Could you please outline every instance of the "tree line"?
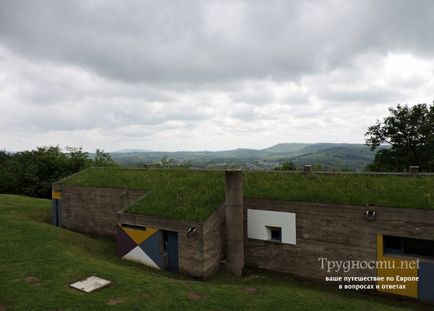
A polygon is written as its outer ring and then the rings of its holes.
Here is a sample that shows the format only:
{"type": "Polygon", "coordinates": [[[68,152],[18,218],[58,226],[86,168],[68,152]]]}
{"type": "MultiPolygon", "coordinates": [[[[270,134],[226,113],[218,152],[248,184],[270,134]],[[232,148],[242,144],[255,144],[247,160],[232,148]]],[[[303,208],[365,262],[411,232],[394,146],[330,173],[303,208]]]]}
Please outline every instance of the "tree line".
{"type": "MultiPolygon", "coordinates": [[[[371,151],[377,151],[374,160],[365,169],[366,171],[389,172],[407,172],[410,166],[419,166],[420,172],[434,172],[434,105],[428,105],[423,103],[412,106],[398,104],[396,107],[389,107],[389,115],[381,121],[377,120],[375,124],[369,127],[365,135],[365,144],[370,147],[371,151]],[[380,148],[385,145],[388,148],[380,148]]],[[[275,170],[295,171],[296,167],[291,161],[287,161],[275,170]]]]}
{"type": "MultiPolygon", "coordinates": [[[[407,170],[409,166],[418,165],[421,172],[434,172],[434,105],[419,104],[411,107],[407,105],[399,105],[389,108],[390,114],[381,121],[377,120],[375,124],[369,127],[365,135],[367,144],[373,151],[379,149],[375,156],[374,161],[365,169],[372,171],[402,172],[407,170]],[[390,148],[378,148],[383,145],[388,145],[390,148]]],[[[21,194],[36,197],[47,198],[51,197],[51,186],[53,182],[92,166],[98,167],[117,166],[109,154],[100,149],[96,150],[95,156],[91,157],[89,153],[83,151],[81,147],[66,147],[65,153],[58,145],[48,147],[39,147],[33,150],[14,153],[9,153],[5,151],[0,151],[0,193],[21,194]]],[[[291,161],[287,161],[277,170],[295,170],[295,166],[291,161]]],[[[172,167],[173,163],[168,158],[162,158],[161,163],[162,167],[172,167]]]]}
{"type": "Polygon", "coordinates": [[[50,146],[48,147],[38,147],[33,150],[14,153],[9,153],[5,151],[0,151],[0,193],[20,194],[34,197],[47,198],[51,198],[51,189],[52,183],[88,167],[100,167],[117,166],[109,154],[99,149],[96,150],[95,157],[91,158],[89,153],[83,151],[81,147],[66,147],[66,153],[58,146],[50,146]]]}

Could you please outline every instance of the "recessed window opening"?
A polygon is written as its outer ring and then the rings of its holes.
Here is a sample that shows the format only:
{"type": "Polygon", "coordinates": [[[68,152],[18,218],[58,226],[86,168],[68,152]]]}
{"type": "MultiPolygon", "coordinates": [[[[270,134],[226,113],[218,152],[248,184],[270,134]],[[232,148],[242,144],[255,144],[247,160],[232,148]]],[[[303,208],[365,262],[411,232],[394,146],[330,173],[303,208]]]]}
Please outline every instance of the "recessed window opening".
{"type": "Polygon", "coordinates": [[[269,240],[278,242],[282,242],[282,229],[283,228],[279,227],[268,226],[266,227],[268,231],[269,240]]]}
{"type": "Polygon", "coordinates": [[[434,258],[434,241],[430,240],[426,240],[410,238],[399,237],[393,236],[383,236],[383,250],[385,254],[393,254],[413,256],[431,257],[434,258]]]}

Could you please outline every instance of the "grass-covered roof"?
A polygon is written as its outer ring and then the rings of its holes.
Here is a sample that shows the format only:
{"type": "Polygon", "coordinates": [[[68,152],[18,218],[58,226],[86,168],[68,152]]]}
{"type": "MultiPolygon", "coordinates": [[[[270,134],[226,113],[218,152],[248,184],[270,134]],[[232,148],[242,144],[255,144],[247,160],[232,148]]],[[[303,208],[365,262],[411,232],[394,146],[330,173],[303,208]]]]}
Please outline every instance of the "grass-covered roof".
{"type": "MultiPolygon", "coordinates": [[[[253,172],[245,171],[243,175],[244,181],[244,197],[252,198],[308,202],[359,205],[373,204],[381,206],[434,209],[434,176],[386,175],[334,174],[311,174],[276,172],[253,172]]],[[[104,187],[128,189],[138,189],[149,191],[149,194],[128,208],[127,212],[161,217],[171,219],[184,219],[202,222],[218,207],[224,202],[224,171],[165,169],[154,169],[90,168],[65,180],[65,184],[81,186],[104,187]]]]}

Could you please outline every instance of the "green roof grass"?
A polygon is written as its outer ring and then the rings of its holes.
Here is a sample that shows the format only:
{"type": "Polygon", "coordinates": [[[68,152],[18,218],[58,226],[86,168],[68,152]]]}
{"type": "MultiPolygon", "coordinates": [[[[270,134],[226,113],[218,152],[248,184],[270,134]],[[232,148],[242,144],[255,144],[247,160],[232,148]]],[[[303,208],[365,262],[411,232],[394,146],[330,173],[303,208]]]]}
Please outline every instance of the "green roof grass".
{"type": "Polygon", "coordinates": [[[72,185],[144,190],[150,193],[127,208],[127,212],[180,220],[182,219],[200,222],[204,221],[217,207],[221,206],[224,201],[224,171],[208,171],[173,169],[152,169],[148,170],[140,169],[105,168],[90,168],[66,180],[65,183],[72,185]]]}
{"type": "MultiPolygon", "coordinates": [[[[388,175],[334,174],[306,174],[298,173],[246,171],[244,175],[244,198],[251,198],[305,202],[358,205],[372,205],[396,207],[434,209],[434,176],[388,175]]],[[[128,189],[141,189],[150,193],[128,208],[126,212],[180,220],[189,220],[202,222],[217,208],[224,203],[224,171],[167,169],[153,169],[91,168],[69,178],[64,181],[65,184],[81,186],[106,187],[128,189]]]]}

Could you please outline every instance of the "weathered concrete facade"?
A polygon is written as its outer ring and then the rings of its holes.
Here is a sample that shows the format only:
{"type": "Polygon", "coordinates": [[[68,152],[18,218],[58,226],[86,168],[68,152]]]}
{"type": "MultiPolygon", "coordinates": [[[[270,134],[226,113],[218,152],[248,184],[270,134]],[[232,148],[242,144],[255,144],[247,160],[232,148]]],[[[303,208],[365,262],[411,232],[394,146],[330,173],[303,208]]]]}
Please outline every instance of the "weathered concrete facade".
{"type": "MultiPolygon", "coordinates": [[[[262,240],[250,239],[245,235],[245,255],[246,265],[269,270],[291,273],[303,277],[322,280],[329,274],[321,268],[318,258],[323,257],[333,260],[377,260],[377,234],[434,240],[434,210],[429,210],[365,206],[335,205],[247,199],[245,203],[245,220],[247,209],[257,209],[275,211],[291,212],[296,214],[297,245],[291,245],[262,240]],[[372,210],[376,212],[373,221],[366,220],[366,210],[372,210]]],[[[375,276],[376,270],[353,270],[348,275],[366,275],[375,276]]],[[[247,233],[247,221],[246,219],[245,231],[247,233]]]]}
{"type": "Polygon", "coordinates": [[[206,279],[218,270],[220,263],[224,256],[225,248],[224,206],[214,212],[203,224],[194,222],[162,219],[157,217],[138,215],[119,212],[117,221],[120,226],[125,225],[147,228],[147,227],[158,228],[158,230],[176,232],[178,235],[178,249],[179,271],[190,276],[206,279]],[[189,234],[193,229],[193,233],[189,234]]]}
{"type": "Polygon", "coordinates": [[[52,186],[53,192],[59,193],[61,205],[60,212],[60,225],[65,228],[93,236],[101,236],[114,239],[116,236],[117,216],[117,212],[143,196],[144,192],[139,190],[86,187],[71,186],[59,183],[52,186]]]}
{"type": "MultiPolygon", "coordinates": [[[[284,202],[279,202],[263,200],[245,200],[245,217],[247,217],[247,209],[257,209],[270,211],[289,212],[296,214],[296,227],[297,241],[296,245],[292,245],[254,239],[249,239],[245,234],[245,253],[246,265],[269,270],[291,273],[308,278],[322,278],[327,275],[325,270],[320,269],[318,258],[323,257],[341,260],[355,258],[362,260],[375,260],[376,254],[376,233],[369,234],[367,227],[363,228],[369,222],[363,218],[366,208],[360,207],[350,207],[284,202]]],[[[247,232],[247,221],[244,233],[247,232]]]]}
{"type": "Polygon", "coordinates": [[[225,212],[226,208],[222,206],[212,215],[206,220],[203,226],[203,245],[204,253],[203,257],[204,265],[204,271],[203,278],[209,278],[213,274],[219,270],[220,264],[223,259],[227,257],[227,250],[226,227],[225,212]]]}
{"type": "MultiPolygon", "coordinates": [[[[289,202],[245,199],[245,218],[248,210],[260,210],[296,213],[296,245],[291,245],[268,240],[250,239],[245,235],[245,254],[246,266],[287,273],[324,282],[326,276],[359,277],[392,277],[396,280],[371,282],[379,286],[378,291],[411,297],[434,302],[434,210],[366,206],[356,206],[289,202]],[[324,258],[328,261],[375,262],[388,262],[388,268],[358,268],[345,271],[343,269],[327,271],[324,258]],[[406,282],[396,281],[397,276],[413,278],[419,278],[419,280],[406,282]],[[385,246],[390,239],[399,245],[385,246]]],[[[248,221],[246,225],[244,232],[247,232],[248,221]]]]}

